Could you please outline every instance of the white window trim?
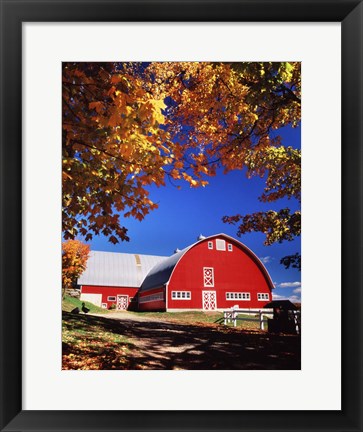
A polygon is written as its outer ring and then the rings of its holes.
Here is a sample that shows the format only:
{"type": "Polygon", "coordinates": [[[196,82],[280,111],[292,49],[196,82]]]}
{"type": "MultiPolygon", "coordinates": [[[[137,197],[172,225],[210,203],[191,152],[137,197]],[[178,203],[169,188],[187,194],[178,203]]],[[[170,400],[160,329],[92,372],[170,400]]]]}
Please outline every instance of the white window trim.
{"type": "Polygon", "coordinates": [[[191,291],[172,291],[171,294],[171,299],[180,301],[178,300],[190,301],[191,299],[191,291]],[[183,298],[182,295],[182,293],[185,293],[186,295],[187,296],[183,298]],[[181,294],[180,295],[180,297],[177,297],[177,293],[181,294]]]}
{"type": "Polygon", "coordinates": [[[216,239],[216,250],[221,251],[226,251],[226,241],[222,239],[216,239]]]}
{"type": "Polygon", "coordinates": [[[212,267],[203,267],[203,285],[205,288],[214,287],[214,268],[212,267]],[[212,272],[211,280],[211,284],[206,285],[205,270],[211,270],[212,272]]]}
{"type": "Polygon", "coordinates": [[[213,248],[213,243],[214,242],[210,241],[208,243],[208,249],[212,250],[213,248]]]}
{"type": "Polygon", "coordinates": [[[228,244],[227,249],[229,252],[232,251],[233,251],[233,245],[232,244],[228,244]]]}
{"type": "Polygon", "coordinates": [[[101,308],[106,309],[107,309],[108,306],[107,303],[101,303],[101,308]]]}
{"type": "Polygon", "coordinates": [[[257,300],[259,301],[263,301],[270,300],[270,295],[267,293],[257,293],[257,300]]]}
{"type": "Polygon", "coordinates": [[[107,301],[116,301],[117,300],[117,296],[108,296],[107,299],[107,301]]]}
{"type": "Polygon", "coordinates": [[[140,297],[139,298],[139,302],[140,304],[145,303],[156,301],[164,301],[164,297],[163,292],[158,292],[160,293],[156,293],[140,297]]]}
{"type": "Polygon", "coordinates": [[[236,301],[234,300],[250,301],[251,299],[251,293],[249,292],[226,292],[225,296],[227,301],[236,301]],[[241,296],[242,298],[239,298],[239,294],[243,295],[241,296]],[[243,298],[243,296],[244,295],[248,297],[247,298],[243,298]],[[229,298],[227,298],[227,295],[229,295],[229,298]]]}

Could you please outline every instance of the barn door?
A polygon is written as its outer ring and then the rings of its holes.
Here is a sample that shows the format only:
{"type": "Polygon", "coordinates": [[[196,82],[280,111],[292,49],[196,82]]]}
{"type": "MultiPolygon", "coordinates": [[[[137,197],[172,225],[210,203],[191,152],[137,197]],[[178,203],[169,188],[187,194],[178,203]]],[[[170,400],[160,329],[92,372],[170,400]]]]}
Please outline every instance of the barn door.
{"type": "Polygon", "coordinates": [[[126,310],[128,306],[128,296],[126,295],[117,295],[117,310],[126,310]]]}
{"type": "Polygon", "coordinates": [[[202,294],[203,310],[215,310],[217,306],[216,303],[216,291],[203,291],[202,294]]]}

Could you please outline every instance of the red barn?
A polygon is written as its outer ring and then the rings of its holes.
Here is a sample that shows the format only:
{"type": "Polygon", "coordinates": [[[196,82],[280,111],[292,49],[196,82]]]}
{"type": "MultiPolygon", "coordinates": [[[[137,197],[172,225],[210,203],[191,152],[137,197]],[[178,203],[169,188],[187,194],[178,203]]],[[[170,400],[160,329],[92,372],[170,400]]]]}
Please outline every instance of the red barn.
{"type": "Polygon", "coordinates": [[[166,257],[133,254],[106,252],[92,251],[89,258],[86,269],[77,281],[81,291],[80,300],[88,301],[100,307],[109,308],[114,304],[118,310],[129,309],[133,310],[137,309],[137,300],[136,295],[142,282],[149,271],[162,260],[166,259],[166,257]]]}
{"type": "Polygon", "coordinates": [[[110,308],[113,304],[118,309],[127,309],[145,311],[218,310],[228,309],[234,306],[251,309],[260,309],[272,300],[273,283],[264,265],[252,251],[240,242],[222,233],[206,238],[202,237],[194,244],[168,257],[92,251],[85,271],[78,280],[81,290],[81,300],[89,301],[101,307],[110,308]]]}
{"type": "Polygon", "coordinates": [[[140,311],[154,310],[167,311],[193,310],[220,310],[236,306],[240,308],[259,309],[272,300],[273,283],[265,267],[256,255],[248,248],[240,242],[224,234],[219,234],[206,238],[202,238],[196,243],[161,261],[152,268],[144,280],[138,294],[138,307],[140,311]]]}

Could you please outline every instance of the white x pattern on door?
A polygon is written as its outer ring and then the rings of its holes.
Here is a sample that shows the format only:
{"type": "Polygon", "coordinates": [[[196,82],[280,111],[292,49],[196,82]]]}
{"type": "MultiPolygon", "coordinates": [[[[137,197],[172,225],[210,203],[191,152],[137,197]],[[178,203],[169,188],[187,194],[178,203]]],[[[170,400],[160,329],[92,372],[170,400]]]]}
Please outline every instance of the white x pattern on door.
{"type": "Polygon", "coordinates": [[[205,267],[203,269],[204,283],[204,287],[214,287],[214,273],[213,268],[209,268],[205,267]]]}
{"type": "Polygon", "coordinates": [[[203,291],[202,296],[203,294],[203,309],[206,310],[215,310],[216,308],[216,291],[203,291]]]}
{"type": "Polygon", "coordinates": [[[126,310],[128,306],[128,296],[126,295],[118,295],[117,298],[117,309],[120,310],[126,310]]]}

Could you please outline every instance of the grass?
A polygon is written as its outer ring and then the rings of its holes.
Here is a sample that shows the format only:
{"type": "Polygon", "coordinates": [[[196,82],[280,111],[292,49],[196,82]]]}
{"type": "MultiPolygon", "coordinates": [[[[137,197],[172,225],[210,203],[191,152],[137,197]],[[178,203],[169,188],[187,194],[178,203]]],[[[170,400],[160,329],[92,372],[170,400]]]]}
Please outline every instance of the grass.
{"type": "Polygon", "coordinates": [[[137,316],[155,318],[162,320],[181,322],[192,323],[214,323],[221,319],[224,315],[219,312],[213,312],[191,311],[186,312],[129,312],[137,316]]]}
{"type": "MultiPolygon", "coordinates": [[[[83,301],[80,301],[79,299],[69,296],[65,296],[63,300],[62,301],[62,311],[69,312],[71,312],[74,308],[78,307],[81,311],[82,309],[82,305],[83,301]]],[[[90,309],[90,313],[100,313],[107,314],[109,311],[106,309],[101,308],[97,306],[92,303],[85,301],[84,301],[86,307],[90,309]]]]}
{"type": "MultiPolygon", "coordinates": [[[[187,311],[189,312],[129,312],[139,316],[145,317],[156,318],[162,320],[173,322],[178,322],[194,324],[198,323],[209,324],[224,324],[224,320],[223,313],[219,312],[187,311]]],[[[259,321],[253,321],[237,320],[237,327],[242,329],[253,330],[259,330],[259,321]]],[[[237,316],[240,318],[248,318],[246,319],[257,318],[254,315],[241,314],[237,316]]],[[[233,326],[233,322],[227,324],[227,326],[233,326]]],[[[265,320],[265,328],[267,328],[267,323],[265,320]]]]}
{"type": "Polygon", "coordinates": [[[75,315],[68,312],[63,312],[62,331],[62,370],[92,370],[129,369],[128,356],[129,352],[134,346],[127,338],[120,334],[106,328],[102,321],[98,321],[96,317],[92,317],[87,315],[75,315]]]}
{"type": "MultiPolygon", "coordinates": [[[[170,322],[195,324],[199,323],[204,324],[223,324],[224,322],[223,313],[211,311],[212,312],[196,311],[187,311],[185,312],[128,312],[128,313],[144,317],[155,318],[170,322]]],[[[65,296],[62,302],[62,311],[69,312],[76,307],[82,308],[82,301],[76,298],[68,296],[65,296]]],[[[237,320],[237,327],[242,329],[251,330],[259,330],[259,322],[240,320],[237,320]]],[[[90,308],[90,313],[103,314],[107,314],[111,312],[118,313],[115,310],[111,311],[99,307],[89,302],[85,302],[86,307],[90,308]]],[[[249,319],[253,318],[257,318],[258,315],[254,316],[255,315],[240,314],[238,318],[245,318],[249,319]]],[[[233,326],[233,322],[227,324],[227,326],[233,326]]],[[[125,312],[123,311],[121,316],[125,317],[125,312]]],[[[265,328],[267,328],[267,323],[265,320],[265,328]]]]}

